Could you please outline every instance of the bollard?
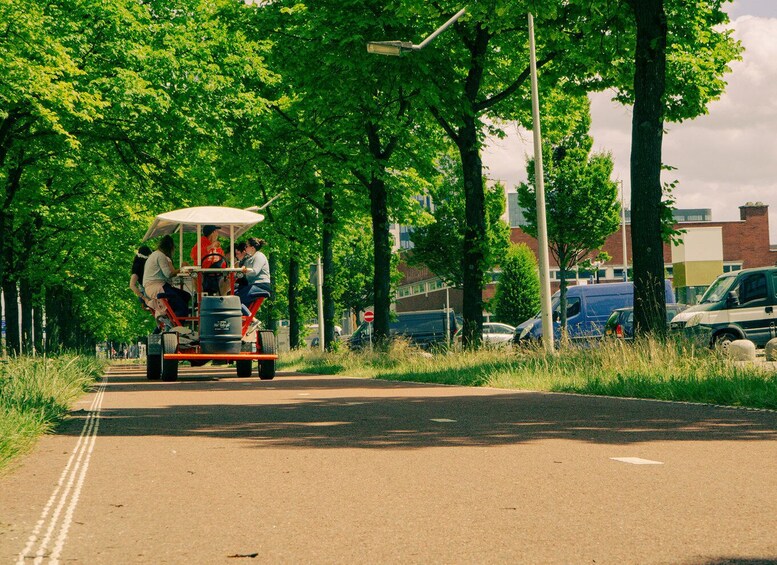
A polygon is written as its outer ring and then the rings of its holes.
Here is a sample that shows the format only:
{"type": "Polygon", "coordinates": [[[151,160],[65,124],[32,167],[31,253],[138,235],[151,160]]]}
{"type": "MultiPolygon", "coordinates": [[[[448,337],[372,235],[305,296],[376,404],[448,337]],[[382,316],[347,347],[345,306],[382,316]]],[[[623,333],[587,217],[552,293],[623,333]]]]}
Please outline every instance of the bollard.
{"type": "Polygon", "coordinates": [[[756,351],[755,344],[748,340],[743,339],[737,340],[731,342],[728,348],[728,355],[732,361],[755,361],[756,357],[756,351]]]}
{"type": "Polygon", "coordinates": [[[777,338],[773,338],[766,344],[765,349],[765,357],[766,361],[777,361],[777,338]]]}

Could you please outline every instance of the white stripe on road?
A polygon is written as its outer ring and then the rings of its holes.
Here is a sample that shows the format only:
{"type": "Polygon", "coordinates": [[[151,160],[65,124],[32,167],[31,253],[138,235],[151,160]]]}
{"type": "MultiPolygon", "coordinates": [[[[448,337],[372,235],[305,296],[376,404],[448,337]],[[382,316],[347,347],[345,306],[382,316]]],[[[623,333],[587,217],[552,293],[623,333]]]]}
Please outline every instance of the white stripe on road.
{"type": "Polygon", "coordinates": [[[22,552],[18,556],[17,565],[23,565],[26,559],[33,556],[32,552],[37,543],[34,563],[39,564],[47,557],[50,563],[58,563],[59,556],[64,546],[88,467],[98,431],[101,406],[107,381],[104,377],[90,407],[89,412],[74,450],[63,471],[51,496],[44,507],[40,517],[22,552]],[[48,555],[49,545],[66,504],[67,508],[59,528],[55,544],[48,555]],[[46,532],[39,543],[39,537],[45,526],[46,532]],[[52,508],[56,503],[56,508],[49,518],[52,508]]]}
{"type": "Polygon", "coordinates": [[[663,465],[663,462],[655,461],[634,457],[612,457],[609,459],[616,461],[632,464],[639,465],[663,465]]]}
{"type": "Polygon", "coordinates": [[[441,423],[452,423],[457,422],[456,420],[443,418],[432,418],[431,421],[441,423]]]}

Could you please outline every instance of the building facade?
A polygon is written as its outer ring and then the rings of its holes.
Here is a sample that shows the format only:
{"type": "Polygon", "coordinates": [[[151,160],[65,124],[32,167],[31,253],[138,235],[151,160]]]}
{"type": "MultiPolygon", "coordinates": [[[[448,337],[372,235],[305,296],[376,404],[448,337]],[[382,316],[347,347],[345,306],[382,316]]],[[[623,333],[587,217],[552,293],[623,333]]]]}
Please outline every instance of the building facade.
{"type": "MultiPolygon", "coordinates": [[[[777,265],[777,245],[771,245],[769,239],[768,206],[760,203],[748,203],[740,207],[740,220],[723,222],[707,221],[681,221],[674,226],[678,229],[720,227],[722,236],[723,273],[747,268],[777,265]]],[[[459,289],[450,289],[427,269],[410,267],[403,261],[399,266],[404,278],[396,292],[396,311],[412,311],[444,308],[447,302],[458,313],[462,308],[462,295],[459,289]]],[[[601,249],[610,255],[611,260],[599,266],[597,273],[571,271],[565,275],[570,284],[587,283],[598,278],[599,282],[614,282],[624,280],[623,225],[607,238],[601,249]]],[[[524,243],[536,254],[538,249],[537,241],[517,227],[511,226],[511,242],[524,243]]],[[[561,273],[551,254],[550,259],[551,286],[553,291],[559,289],[561,273]]],[[[670,244],[664,244],[664,262],[668,278],[673,277],[672,249],[670,244]]],[[[712,217],[708,210],[678,210],[675,218],[700,217],[712,217]]],[[[626,264],[630,269],[632,253],[631,226],[627,220],[625,227],[626,235],[626,264]]],[[[499,276],[498,268],[491,276],[491,280],[484,290],[484,300],[492,299],[499,276]]],[[[509,212],[510,223],[519,218],[517,213],[509,212]]],[[[601,250],[596,250],[594,256],[601,250]]]]}

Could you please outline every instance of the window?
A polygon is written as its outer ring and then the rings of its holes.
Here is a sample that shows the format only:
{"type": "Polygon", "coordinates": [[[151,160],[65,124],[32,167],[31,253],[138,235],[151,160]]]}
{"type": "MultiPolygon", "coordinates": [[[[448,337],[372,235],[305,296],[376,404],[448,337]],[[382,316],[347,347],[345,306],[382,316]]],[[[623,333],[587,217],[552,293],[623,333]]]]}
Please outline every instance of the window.
{"type": "Polygon", "coordinates": [[[764,299],[767,297],[767,283],[765,274],[761,273],[755,273],[744,278],[740,284],[739,293],[739,301],[742,306],[752,301],[764,299]]]}
{"type": "Polygon", "coordinates": [[[426,291],[425,283],[418,283],[420,284],[413,285],[412,288],[412,293],[415,294],[424,294],[426,291]]]}
{"type": "Polygon", "coordinates": [[[559,270],[555,272],[556,279],[561,280],[563,275],[564,280],[576,280],[576,272],[573,270],[569,270],[563,271],[559,270]]]}
{"type": "Polygon", "coordinates": [[[731,264],[727,265],[723,265],[723,272],[726,273],[731,272],[738,271],[742,269],[742,265],[740,264],[731,264]]]}
{"type": "MultiPolygon", "coordinates": [[[[567,305],[567,320],[579,314],[581,310],[580,298],[576,297],[568,298],[567,305]]],[[[560,302],[555,302],[553,306],[553,321],[560,321],[560,302]]]]}
{"type": "Polygon", "coordinates": [[[777,272],[773,273],[772,283],[772,287],[774,290],[775,297],[777,297],[777,272]]]}
{"type": "Polygon", "coordinates": [[[446,286],[445,285],[442,280],[438,279],[428,283],[428,290],[430,291],[442,289],[446,286]]]}
{"type": "Polygon", "coordinates": [[[397,291],[397,297],[400,298],[410,296],[411,292],[410,287],[404,286],[406,287],[400,287],[397,291]]]}

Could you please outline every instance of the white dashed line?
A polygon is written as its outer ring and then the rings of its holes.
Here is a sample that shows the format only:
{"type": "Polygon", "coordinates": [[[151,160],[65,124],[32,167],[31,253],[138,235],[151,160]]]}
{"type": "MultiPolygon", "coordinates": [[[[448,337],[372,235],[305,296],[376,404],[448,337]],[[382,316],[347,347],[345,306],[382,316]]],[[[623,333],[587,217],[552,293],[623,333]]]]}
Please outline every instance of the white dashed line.
{"type": "Polygon", "coordinates": [[[433,418],[429,420],[431,421],[441,423],[452,423],[457,422],[457,420],[442,418],[433,418]]]}
{"type": "Polygon", "coordinates": [[[612,457],[609,459],[616,461],[637,465],[663,465],[663,462],[655,461],[634,457],[612,457]]]}

